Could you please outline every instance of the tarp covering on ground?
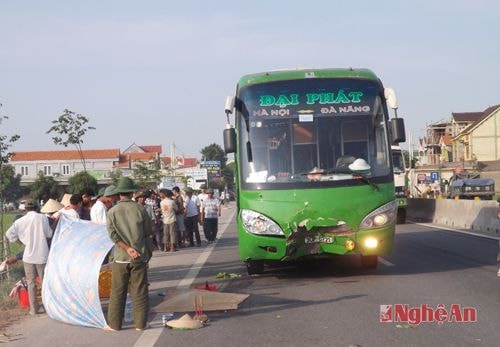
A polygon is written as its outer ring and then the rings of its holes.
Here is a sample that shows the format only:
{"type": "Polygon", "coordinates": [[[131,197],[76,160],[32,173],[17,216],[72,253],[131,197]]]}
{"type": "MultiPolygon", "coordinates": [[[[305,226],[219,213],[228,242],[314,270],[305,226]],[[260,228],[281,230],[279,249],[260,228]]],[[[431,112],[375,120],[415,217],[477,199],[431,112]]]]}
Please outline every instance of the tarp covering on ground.
{"type": "Polygon", "coordinates": [[[48,259],[45,270],[45,274],[42,289],[42,298],[45,310],[52,319],[75,325],[102,328],[107,325],[102,309],[98,289],[98,281],[100,269],[103,261],[113,244],[107,233],[106,226],[74,219],[62,214],[54,234],[48,259]]]}

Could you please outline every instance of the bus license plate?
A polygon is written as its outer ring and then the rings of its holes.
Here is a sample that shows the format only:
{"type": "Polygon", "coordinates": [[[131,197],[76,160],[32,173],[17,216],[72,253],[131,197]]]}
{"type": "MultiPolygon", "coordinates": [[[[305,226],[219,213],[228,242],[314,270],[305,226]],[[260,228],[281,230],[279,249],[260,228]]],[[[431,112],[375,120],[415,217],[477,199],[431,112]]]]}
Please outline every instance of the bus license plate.
{"type": "Polygon", "coordinates": [[[305,237],[305,243],[326,243],[330,244],[334,242],[334,237],[315,235],[317,236],[305,237]]]}

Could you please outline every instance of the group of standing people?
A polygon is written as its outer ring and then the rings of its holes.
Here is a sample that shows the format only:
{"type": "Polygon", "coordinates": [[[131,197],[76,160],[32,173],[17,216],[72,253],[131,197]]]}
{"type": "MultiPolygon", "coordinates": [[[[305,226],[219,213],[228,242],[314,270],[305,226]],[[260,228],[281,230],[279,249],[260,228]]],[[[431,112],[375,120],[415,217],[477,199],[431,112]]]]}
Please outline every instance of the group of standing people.
{"type": "Polygon", "coordinates": [[[192,188],[188,187],[184,190],[184,198],[180,192],[179,187],[173,187],[172,190],[166,189],[161,189],[159,193],[160,199],[159,207],[162,215],[163,229],[163,245],[159,237],[156,238],[157,242],[157,247],[165,252],[174,252],[180,248],[187,246],[195,246],[201,246],[201,241],[198,224],[202,225],[206,240],[210,243],[216,240],[217,230],[217,222],[218,218],[221,214],[221,210],[219,200],[214,198],[214,191],[202,185],[200,194],[196,196],[192,188]]]}
{"type": "Polygon", "coordinates": [[[121,177],[117,184],[102,188],[94,198],[89,194],[72,194],[65,206],[50,198],[42,208],[41,213],[37,213],[37,206],[33,200],[27,200],[25,206],[27,213],[12,224],[5,234],[11,243],[17,241],[25,245],[22,257],[27,281],[31,315],[38,313],[39,307],[36,297],[36,277],[43,281],[44,268],[49,254],[50,239],[61,216],[65,215],[99,224],[106,225],[107,231],[115,246],[112,252],[112,278],[110,299],[107,318],[108,322],[106,330],[115,331],[121,329],[124,315],[127,292],[131,296],[133,308],[132,314],[136,330],[146,329],[149,306],[147,269],[154,247],[165,252],[175,252],[179,247],[201,245],[201,240],[198,224],[202,225],[206,240],[210,243],[216,240],[218,225],[218,218],[221,214],[220,203],[214,196],[213,190],[202,186],[201,193],[196,196],[192,188],[184,188],[184,197],[177,186],[171,190],[163,189],[157,194],[153,191],[140,191],[134,181],[127,177],[121,177]]]}

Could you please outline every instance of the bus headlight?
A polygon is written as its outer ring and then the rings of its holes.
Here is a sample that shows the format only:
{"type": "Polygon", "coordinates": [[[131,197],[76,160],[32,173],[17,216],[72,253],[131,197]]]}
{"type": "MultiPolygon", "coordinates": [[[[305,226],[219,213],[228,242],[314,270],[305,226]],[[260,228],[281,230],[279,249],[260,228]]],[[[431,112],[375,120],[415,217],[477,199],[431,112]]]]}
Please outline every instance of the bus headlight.
{"type": "Polygon", "coordinates": [[[364,246],[369,249],[373,249],[377,247],[378,245],[378,240],[372,237],[369,237],[364,240],[364,246]]]}
{"type": "Polygon", "coordinates": [[[377,228],[393,223],[396,217],[397,213],[397,204],[396,200],[389,203],[380,207],[373,211],[364,218],[360,224],[360,229],[370,229],[377,228]]]}
{"type": "Polygon", "coordinates": [[[245,230],[250,233],[260,235],[271,235],[280,236],[284,235],[283,231],[278,224],[273,221],[267,217],[257,212],[251,210],[243,209],[241,211],[241,217],[245,230]]]}

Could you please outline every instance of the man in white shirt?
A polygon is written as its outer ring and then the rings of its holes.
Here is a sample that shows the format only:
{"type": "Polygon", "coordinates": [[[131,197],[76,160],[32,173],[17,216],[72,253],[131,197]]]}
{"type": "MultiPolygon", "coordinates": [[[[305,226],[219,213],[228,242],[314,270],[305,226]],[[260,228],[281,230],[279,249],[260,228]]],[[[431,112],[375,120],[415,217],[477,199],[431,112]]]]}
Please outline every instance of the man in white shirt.
{"type": "Polygon", "coordinates": [[[90,217],[92,222],[105,225],[107,222],[106,215],[107,217],[107,209],[106,205],[107,201],[107,197],[104,196],[105,188],[106,187],[104,187],[99,190],[96,201],[92,207],[90,213],[90,217]]]}
{"type": "Polygon", "coordinates": [[[194,246],[194,236],[196,239],[198,247],[201,246],[201,242],[198,225],[200,203],[197,197],[193,195],[193,189],[189,187],[184,189],[186,197],[184,201],[185,213],[185,224],[188,238],[190,246],[194,246]]]}
{"type": "MultiPolygon", "coordinates": [[[[198,213],[199,218],[199,222],[203,227],[202,214],[201,207],[203,203],[203,201],[207,199],[208,197],[207,190],[207,186],[204,184],[203,183],[200,187],[200,192],[197,197],[199,201],[199,215],[198,213]]],[[[206,240],[210,239],[209,238],[209,236],[204,228],[203,230],[206,240]]]]}
{"type": "Polygon", "coordinates": [[[81,207],[82,203],[82,196],[79,194],[74,194],[70,196],[69,205],[56,212],[53,217],[57,219],[59,218],[61,214],[64,214],[73,218],[80,219],[80,214],[79,216],[78,209],[81,207]]]}
{"type": "Polygon", "coordinates": [[[22,261],[23,259],[24,268],[28,285],[28,291],[30,307],[29,314],[34,315],[38,312],[38,304],[36,296],[36,277],[39,276],[41,282],[43,281],[44,269],[48,258],[49,250],[47,239],[52,237],[52,231],[49,225],[48,219],[46,216],[35,211],[35,204],[33,200],[26,200],[25,207],[27,212],[26,215],[20,218],[13,223],[11,227],[7,230],[5,235],[10,242],[19,242],[25,246],[22,261]]]}
{"type": "Polygon", "coordinates": [[[162,211],[164,228],[163,230],[164,234],[164,250],[165,252],[169,251],[174,252],[176,251],[176,247],[177,241],[176,237],[177,235],[176,230],[177,226],[176,221],[176,217],[177,205],[174,200],[172,190],[165,189],[160,191],[160,195],[162,198],[160,205],[162,211]]]}

